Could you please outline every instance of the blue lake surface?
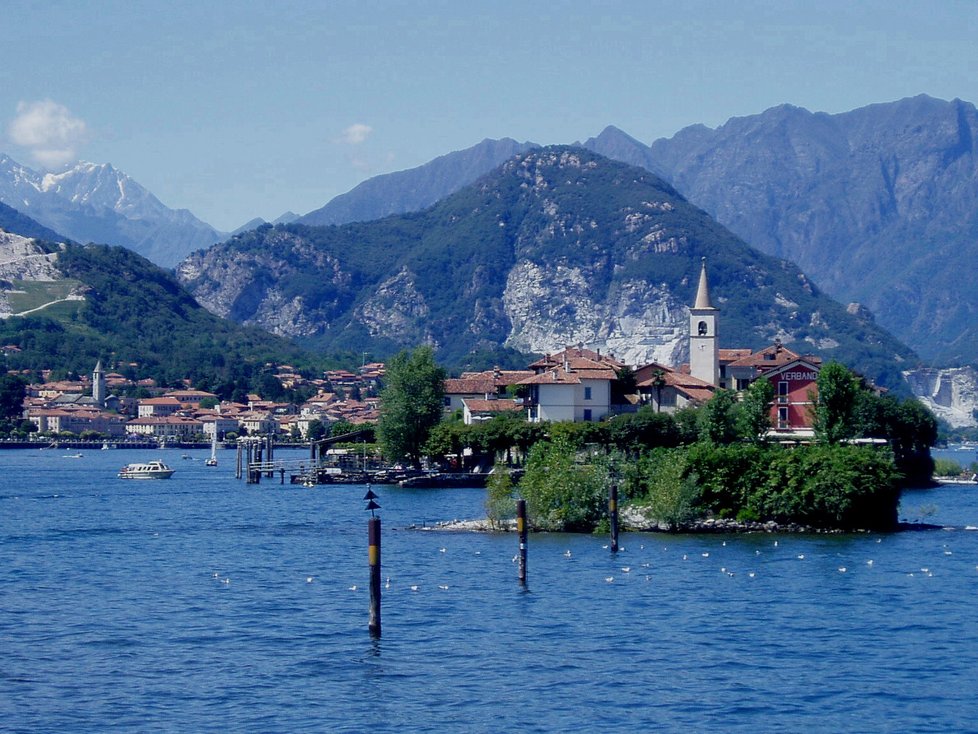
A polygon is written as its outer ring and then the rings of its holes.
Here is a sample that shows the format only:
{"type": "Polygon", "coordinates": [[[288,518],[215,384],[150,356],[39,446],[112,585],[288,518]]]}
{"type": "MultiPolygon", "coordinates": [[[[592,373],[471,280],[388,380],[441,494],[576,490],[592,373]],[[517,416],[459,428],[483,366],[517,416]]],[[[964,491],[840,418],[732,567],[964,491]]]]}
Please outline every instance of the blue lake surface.
{"type": "Polygon", "coordinates": [[[517,584],[515,535],[411,530],[410,525],[484,516],[482,489],[412,490],[377,486],[383,521],[383,637],[374,641],[368,634],[367,516],[363,486],[283,487],[275,479],[253,487],[234,479],[234,452],[221,451],[217,469],[203,466],[209,451],[122,451],[43,450],[0,450],[0,732],[211,731],[283,732],[364,731],[444,732],[737,731],[965,732],[978,730],[978,625],[978,530],[978,486],[905,491],[900,517],[947,526],[942,530],[850,535],[704,535],[622,534],[622,551],[613,557],[601,535],[530,535],[527,592],[517,584]],[[122,463],[161,457],[178,471],[169,481],[127,482],[114,476],[122,463]]]}

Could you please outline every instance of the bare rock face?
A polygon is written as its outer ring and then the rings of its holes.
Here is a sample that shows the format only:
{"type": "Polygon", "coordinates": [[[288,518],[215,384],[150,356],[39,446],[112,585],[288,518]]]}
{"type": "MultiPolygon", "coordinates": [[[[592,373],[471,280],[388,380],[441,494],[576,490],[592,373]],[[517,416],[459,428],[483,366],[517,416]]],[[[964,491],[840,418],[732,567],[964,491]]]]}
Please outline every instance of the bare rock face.
{"type": "Polygon", "coordinates": [[[644,281],[626,281],[604,301],[595,300],[587,274],[580,269],[559,265],[546,267],[524,260],[510,270],[503,299],[506,314],[512,326],[504,345],[528,353],[550,353],[579,342],[613,355],[627,364],[643,364],[652,361],[676,365],[687,358],[688,315],[684,306],[675,299],[667,288],[654,286],[644,281]]]}
{"type": "Polygon", "coordinates": [[[945,369],[926,368],[907,371],[903,373],[916,397],[936,414],[940,418],[946,421],[953,427],[975,427],[978,423],[974,415],[978,407],[978,373],[974,368],[970,367],[945,369]]]}
{"type": "MultiPolygon", "coordinates": [[[[15,234],[11,234],[0,230],[0,318],[6,318],[14,314],[14,310],[7,295],[16,290],[16,281],[52,282],[64,280],[64,275],[56,268],[57,252],[47,253],[32,240],[15,234]]],[[[67,296],[74,300],[83,299],[82,293],[74,293],[67,296]]]]}
{"type": "Polygon", "coordinates": [[[415,335],[418,342],[435,345],[434,339],[425,323],[429,310],[422,295],[415,286],[415,275],[405,267],[398,274],[380,284],[373,294],[354,311],[355,320],[364,326],[371,337],[383,337],[399,341],[408,335],[415,335]]]}

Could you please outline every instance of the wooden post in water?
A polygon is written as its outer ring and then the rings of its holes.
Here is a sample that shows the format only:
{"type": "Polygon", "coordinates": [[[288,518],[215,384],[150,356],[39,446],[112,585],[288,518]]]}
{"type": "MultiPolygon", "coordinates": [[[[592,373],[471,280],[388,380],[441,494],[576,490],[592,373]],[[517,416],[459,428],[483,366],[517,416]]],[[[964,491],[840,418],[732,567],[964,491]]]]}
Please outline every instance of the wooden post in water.
{"type": "Polygon", "coordinates": [[[609,510],[610,530],[611,534],[610,547],[612,553],[616,553],[619,548],[619,525],[618,502],[618,487],[616,483],[612,483],[609,488],[609,500],[608,504],[609,510]]]}
{"type": "Polygon", "coordinates": [[[245,465],[244,467],[246,479],[246,483],[250,484],[254,483],[254,479],[252,467],[253,459],[253,445],[250,440],[246,440],[244,445],[245,459],[245,465]]]}
{"type": "Polygon", "coordinates": [[[381,519],[373,515],[368,521],[369,566],[370,570],[369,591],[369,600],[370,606],[368,628],[372,637],[380,637],[381,633],[381,519]]]}
{"type": "Polygon", "coordinates": [[[269,433],[266,440],[267,445],[266,452],[266,466],[269,468],[266,475],[269,479],[274,477],[274,470],[273,466],[274,456],[273,457],[274,452],[273,445],[274,441],[273,434],[269,433]]]}
{"type": "Polygon", "coordinates": [[[240,480],[242,477],[242,445],[238,441],[236,449],[236,479],[240,480]]]}
{"type": "Polygon", "coordinates": [[[526,510],[526,501],[522,499],[517,500],[517,530],[519,538],[518,577],[521,586],[525,587],[527,584],[527,533],[526,510]]]}

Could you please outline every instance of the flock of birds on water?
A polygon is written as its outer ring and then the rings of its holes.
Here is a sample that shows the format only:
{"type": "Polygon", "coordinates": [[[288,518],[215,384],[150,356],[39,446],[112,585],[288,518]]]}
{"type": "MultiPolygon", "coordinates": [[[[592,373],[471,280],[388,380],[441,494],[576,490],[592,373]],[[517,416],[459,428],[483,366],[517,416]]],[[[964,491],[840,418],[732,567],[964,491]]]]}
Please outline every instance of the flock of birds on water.
{"type": "MultiPolygon", "coordinates": [[[[653,564],[650,560],[631,565],[623,565],[610,575],[603,576],[604,583],[611,584],[636,577],[643,578],[646,583],[654,581],[653,564]]],[[[675,552],[682,562],[690,562],[699,559],[706,561],[722,554],[722,549],[728,547],[728,540],[724,540],[710,550],[675,552]]],[[[761,548],[755,548],[753,556],[759,560],[759,567],[764,566],[759,557],[791,545],[791,539],[779,539],[775,538],[761,548]]],[[[395,584],[390,576],[386,576],[382,587],[387,590],[398,586],[411,592],[419,592],[428,587],[414,582],[402,585],[395,584]]],[[[934,577],[934,572],[929,565],[909,570],[902,570],[902,574],[908,578],[921,577],[934,577]]],[[[806,553],[783,554],[778,560],[802,562],[813,559],[806,553]]],[[[720,565],[716,568],[720,575],[733,578],[739,574],[732,566],[720,565]]],[[[230,586],[231,578],[215,572],[212,577],[223,586],[230,586]]],[[[365,591],[369,588],[365,582],[346,586],[349,592],[365,591]]],[[[942,543],[940,554],[945,557],[953,556],[954,552],[948,543],[942,543]]],[[[756,579],[762,573],[754,568],[741,574],[750,579],[756,579]]],[[[577,557],[569,547],[561,553],[562,558],[568,561],[577,557]]],[[[847,574],[852,568],[844,563],[834,569],[839,574],[847,574]]],[[[876,560],[867,557],[863,563],[866,569],[877,567],[876,560]]],[[[448,591],[453,587],[445,582],[434,585],[440,591],[448,591]]],[[[319,579],[312,575],[308,575],[304,577],[305,584],[315,584],[319,579]]],[[[616,558],[627,558],[627,549],[622,545],[616,558]]],[[[436,549],[439,554],[449,554],[449,546],[441,546],[436,549]]],[[[977,531],[978,527],[969,525],[961,529],[967,531],[977,531]]],[[[608,543],[600,546],[603,553],[610,553],[608,543]]],[[[514,565],[519,562],[519,555],[515,555],[510,559],[514,565]]],[[[646,543],[639,543],[639,551],[646,551],[646,543]]],[[[662,545],[661,550],[668,554],[670,546],[662,545]]],[[[883,543],[883,537],[875,537],[875,544],[883,543]]],[[[481,556],[483,551],[475,550],[472,555],[481,556]]],[[[734,545],[739,541],[729,540],[729,545],[734,545]]],[[[534,554],[531,549],[530,554],[531,563],[534,554]]],[[[650,550],[657,544],[649,543],[650,550]]],[[[978,573],[978,564],[974,569],[978,573]]]]}

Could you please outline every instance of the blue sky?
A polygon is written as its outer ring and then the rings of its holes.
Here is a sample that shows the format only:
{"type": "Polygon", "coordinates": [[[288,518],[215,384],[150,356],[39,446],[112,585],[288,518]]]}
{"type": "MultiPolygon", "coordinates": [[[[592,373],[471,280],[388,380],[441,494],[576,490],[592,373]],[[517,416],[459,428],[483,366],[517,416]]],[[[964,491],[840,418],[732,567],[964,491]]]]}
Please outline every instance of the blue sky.
{"type": "Polygon", "coordinates": [[[32,168],[55,167],[75,159],[112,163],[155,193],[168,206],[188,209],[220,229],[230,230],[258,215],[271,220],[286,210],[307,213],[373,175],[413,167],[486,138],[509,137],[546,144],[585,140],[612,123],[646,144],[696,122],[712,126],[786,102],[815,111],[837,112],[920,94],[978,102],[978,3],[970,0],[742,2],[716,1],[466,2],[325,1],[317,2],[81,2],[4,0],[2,14],[4,45],[0,76],[0,150],[32,168]]]}

